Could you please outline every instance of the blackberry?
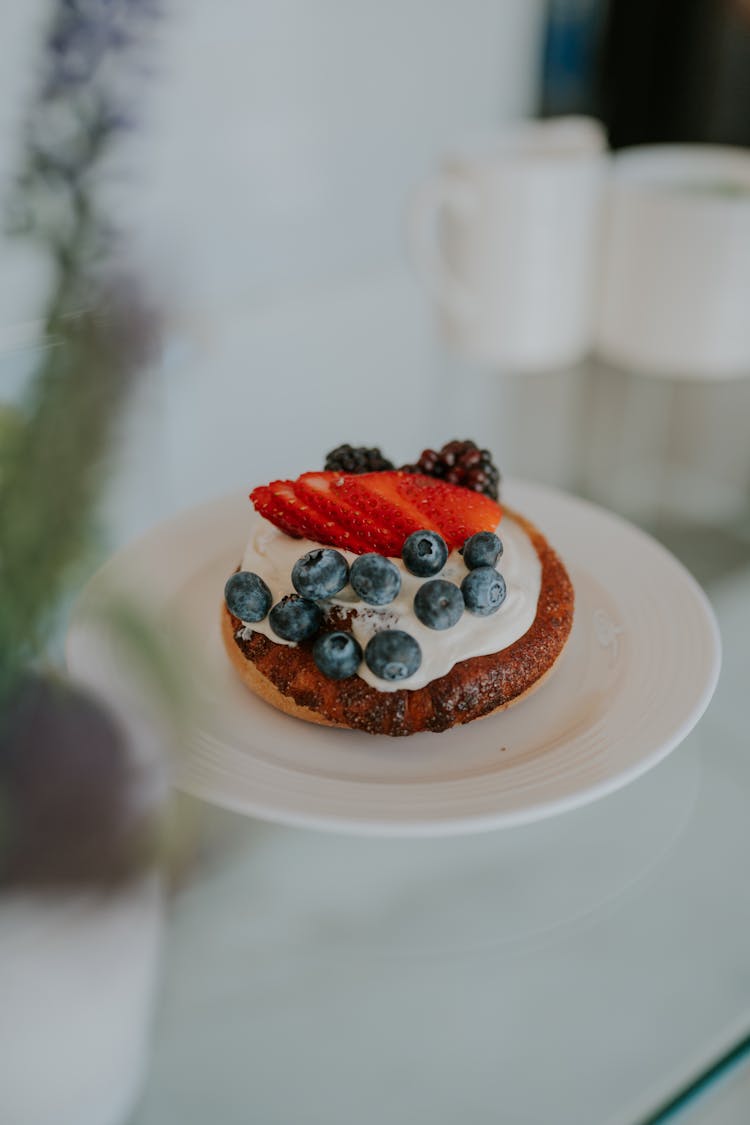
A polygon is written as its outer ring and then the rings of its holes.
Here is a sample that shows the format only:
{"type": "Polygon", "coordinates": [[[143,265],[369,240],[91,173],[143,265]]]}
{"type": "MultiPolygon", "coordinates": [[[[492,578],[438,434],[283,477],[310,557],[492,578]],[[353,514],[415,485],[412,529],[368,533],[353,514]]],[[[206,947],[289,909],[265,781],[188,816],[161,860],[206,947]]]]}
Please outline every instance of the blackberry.
{"type": "Polygon", "coordinates": [[[395,465],[383,456],[379,448],[353,447],[348,444],[343,444],[327,454],[325,464],[325,471],[338,471],[353,474],[394,470],[395,465]]]}
{"type": "Polygon", "coordinates": [[[469,440],[463,441],[454,440],[447,443],[438,451],[425,449],[415,465],[404,465],[401,470],[434,477],[484,494],[494,500],[498,500],[498,488],[500,480],[500,474],[488,450],[480,450],[474,442],[469,440]]]}

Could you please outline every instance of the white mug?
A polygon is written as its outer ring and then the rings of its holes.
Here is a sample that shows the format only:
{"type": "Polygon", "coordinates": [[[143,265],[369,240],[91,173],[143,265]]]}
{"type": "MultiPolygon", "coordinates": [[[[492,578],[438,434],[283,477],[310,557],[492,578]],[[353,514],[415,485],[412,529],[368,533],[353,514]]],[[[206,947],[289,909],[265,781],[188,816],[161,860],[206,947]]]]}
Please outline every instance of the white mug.
{"type": "Polygon", "coordinates": [[[594,323],[603,189],[608,162],[603,128],[594,119],[570,117],[517,123],[478,144],[445,158],[440,171],[415,192],[408,219],[410,250],[416,268],[437,307],[442,333],[447,344],[460,354],[511,371],[523,372],[567,366],[580,360],[590,348],[594,323]]]}
{"type": "Polygon", "coordinates": [[[644,374],[704,378],[750,375],[750,151],[714,146],[644,146],[624,151],[613,158],[601,306],[597,330],[597,352],[610,362],[644,374]]]}

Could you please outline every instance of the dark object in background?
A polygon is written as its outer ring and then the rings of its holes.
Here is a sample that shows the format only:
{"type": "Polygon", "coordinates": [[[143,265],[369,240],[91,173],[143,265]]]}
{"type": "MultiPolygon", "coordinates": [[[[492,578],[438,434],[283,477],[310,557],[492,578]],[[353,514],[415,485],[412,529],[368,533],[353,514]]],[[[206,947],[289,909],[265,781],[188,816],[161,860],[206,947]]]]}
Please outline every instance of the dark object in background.
{"type": "Polygon", "coordinates": [[[710,0],[610,0],[603,30],[595,83],[595,93],[600,115],[607,125],[613,147],[645,143],[688,142],[706,139],[706,121],[716,65],[716,15],[724,5],[710,0]]]}
{"type": "Polygon", "coordinates": [[[551,0],[546,39],[541,110],[546,115],[575,112],[592,114],[604,122],[613,148],[639,144],[693,142],[750,145],[750,4],[745,0],[551,0]]]}
{"type": "Polygon", "coordinates": [[[72,685],[30,674],[19,686],[0,717],[0,797],[4,814],[0,818],[4,838],[0,842],[0,886],[38,886],[81,884],[111,886],[136,874],[153,855],[157,818],[138,809],[137,790],[143,779],[136,765],[125,732],[95,699],[72,685]]]}
{"type": "Polygon", "coordinates": [[[736,0],[610,0],[599,53],[595,107],[607,125],[613,147],[643,143],[680,142],[708,142],[750,144],[750,10],[736,0]]]}
{"type": "Polygon", "coordinates": [[[607,0],[549,0],[543,52],[541,107],[541,116],[591,113],[598,49],[601,36],[601,26],[607,10],[607,0]]]}

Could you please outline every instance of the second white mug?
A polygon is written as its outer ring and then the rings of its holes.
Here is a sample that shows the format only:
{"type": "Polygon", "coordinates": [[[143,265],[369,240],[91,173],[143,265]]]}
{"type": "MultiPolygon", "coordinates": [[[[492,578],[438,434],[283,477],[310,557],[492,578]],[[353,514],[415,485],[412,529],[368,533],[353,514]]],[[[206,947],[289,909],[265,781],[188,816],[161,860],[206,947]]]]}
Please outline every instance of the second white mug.
{"type": "Polygon", "coordinates": [[[602,196],[607,165],[606,142],[601,125],[589,117],[520,122],[444,160],[440,171],[416,190],[408,220],[410,248],[415,267],[436,305],[444,339],[451,348],[464,356],[519,373],[565,366],[579,361],[591,346],[598,268],[602,196]]]}
{"type": "Polygon", "coordinates": [[[605,245],[600,314],[596,332],[597,351],[608,362],[649,375],[701,379],[749,376],[750,370],[750,153],[747,149],[702,145],[639,146],[621,151],[614,157],[605,245]]]}

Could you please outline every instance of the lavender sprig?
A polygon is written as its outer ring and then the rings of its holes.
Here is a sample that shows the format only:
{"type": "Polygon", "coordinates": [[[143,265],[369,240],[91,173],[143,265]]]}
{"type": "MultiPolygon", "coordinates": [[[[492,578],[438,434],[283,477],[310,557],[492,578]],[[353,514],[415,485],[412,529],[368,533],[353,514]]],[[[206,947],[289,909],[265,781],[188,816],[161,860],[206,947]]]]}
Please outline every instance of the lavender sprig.
{"type": "Polygon", "coordinates": [[[11,229],[36,241],[51,252],[57,269],[46,318],[48,326],[54,318],[87,303],[97,264],[113,251],[113,228],[98,202],[94,176],[118,135],[134,124],[133,79],[142,69],[146,36],[158,11],[154,0],[57,0],[47,37],[37,92],[26,122],[21,170],[11,204],[11,229]]]}

